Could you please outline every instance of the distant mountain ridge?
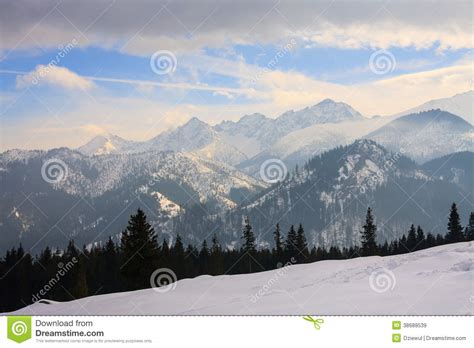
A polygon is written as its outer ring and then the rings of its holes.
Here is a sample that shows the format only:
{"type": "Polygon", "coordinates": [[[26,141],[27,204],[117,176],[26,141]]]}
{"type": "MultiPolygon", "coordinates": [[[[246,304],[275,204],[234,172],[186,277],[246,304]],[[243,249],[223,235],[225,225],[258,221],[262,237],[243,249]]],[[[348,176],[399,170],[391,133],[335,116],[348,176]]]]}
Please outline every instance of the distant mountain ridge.
{"type": "Polygon", "coordinates": [[[469,123],[474,124],[474,91],[472,90],[466,92],[457,94],[453,96],[445,98],[431,100],[411,109],[396,114],[396,116],[402,116],[415,113],[437,109],[440,109],[459,116],[469,123]]]}
{"type": "MultiPolygon", "coordinates": [[[[128,141],[113,135],[99,136],[77,150],[87,155],[100,155],[114,153],[136,153],[150,151],[168,151],[192,153],[206,159],[225,163],[236,167],[252,175],[258,175],[261,164],[266,160],[276,158],[280,159],[290,168],[296,165],[301,165],[311,157],[340,145],[347,145],[359,138],[373,139],[394,151],[399,151],[402,147],[410,157],[421,163],[449,153],[466,150],[472,150],[472,131],[469,125],[457,115],[442,109],[440,114],[433,110],[426,110],[419,113],[403,114],[391,116],[367,118],[346,103],[326,99],[316,104],[296,111],[290,110],[273,119],[258,113],[244,116],[237,121],[224,121],[214,126],[208,124],[194,117],[182,126],[166,131],[147,141],[139,142],[128,141]],[[437,144],[430,144],[433,138],[438,138],[437,144]],[[405,118],[411,115],[419,116],[405,118]]],[[[469,91],[452,97],[428,102],[420,106],[420,110],[439,105],[451,110],[457,110],[465,117],[471,110],[467,111],[472,100],[473,92],[469,91]]]]}
{"type": "Polygon", "coordinates": [[[295,111],[287,111],[274,120],[261,114],[244,115],[238,122],[224,121],[213,127],[194,117],[182,126],[166,131],[147,141],[141,142],[128,142],[117,136],[97,137],[77,150],[87,155],[98,155],[123,152],[130,153],[148,151],[163,151],[192,152],[207,158],[233,165],[240,163],[255,155],[261,151],[270,147],[282,137],[294,131],[317,124],[337,123],[349,120],[361,120],[365,118],[350,106],[342,102],[336,102],[327,98],[314,106],[295,111]]]}
{"type": "Polygon", "coordinates": [[[453,152],[470,151],[474,151],[474,127],[469,123],[460,117],[452,114],[448,112],[437,109],[399,117],[388,124],[365,136],[365,137],[376,141],[393,151],[397,151],[405,153],[418,162],[422,163],[437,157],[440,157],[453,152]]]}
{"type": "MultiPolygon", "coordinates": [[[[373,208],[377,217],[379,242],[399,237],[406,232],[411,223],[423,225],[427,231],[444,234],[446,228],[444,218],[452,202],[458,202],[459,210],[465,222],[472,208],[462,195],[467,197],[472,196],[472,191],[467,188],[464,180],[457,180],[445,175],[433,175],[433,171],[428,167],[424,168],[402,154],[390,151],[372,140],[363,139],[346,146],[340,146],[316,156],[309,160],[306,165],[290,173],[286,179],[261,192],[249,203],[242,204],[216,219],[209,220],[206,216],[196,217],[189,219],[185,214],[177,217],[176,230],[189,235],[204,237],[211,226],[222,231],[221,239],[232,245],[237,244],[243,216],[249,217],[260,245],[272,245],[273,231],[277,222],[284,232],[289,229],[290,225],[302,223],[305,228],[309,243],[345,246],[359,244],[359,232],[364,222],[365,212],[368,206],[373,208]]],[[[462,176],[469,175],[469,171],[464,171],[462,176]]],[[[453,168],[460,166],[452,162],[453,168]]],[[[449,172],[449,164],[445,170],[449,172]]]]}

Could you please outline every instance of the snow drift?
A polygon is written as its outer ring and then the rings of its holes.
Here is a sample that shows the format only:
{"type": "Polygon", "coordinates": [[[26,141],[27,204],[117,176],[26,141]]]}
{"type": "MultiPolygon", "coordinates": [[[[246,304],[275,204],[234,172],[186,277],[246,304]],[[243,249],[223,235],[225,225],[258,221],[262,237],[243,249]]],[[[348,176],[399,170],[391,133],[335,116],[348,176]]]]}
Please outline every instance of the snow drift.
{"type": "Polygon", "coordinates": [[[473,263],[474,242],[465,242],[436,247],[408,254],[384,257],[368,257],[345,260],[324,261],[308,264],[285,266],[277,270],[243,275],[204,276],[181,280],[157,291],[153,289],[94,296],[68,302],[35,303],[14,313],[26,315],[162,315],[166,314],[185,315],[244,315],[270,315],[293,314],[301,315],[311,313],[321,315],[375,315],[379,314],[394,315],[400,314],[421,315],[474,315],[473,291],[474,269],[473,263]]]}

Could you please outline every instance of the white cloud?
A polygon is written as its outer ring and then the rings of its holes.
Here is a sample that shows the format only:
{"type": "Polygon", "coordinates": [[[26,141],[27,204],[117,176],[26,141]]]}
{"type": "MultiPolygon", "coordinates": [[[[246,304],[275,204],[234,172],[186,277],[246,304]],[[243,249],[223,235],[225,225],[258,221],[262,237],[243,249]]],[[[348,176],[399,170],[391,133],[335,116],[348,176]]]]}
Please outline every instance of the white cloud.
{"type": "Polygon", "coordinates": [[[236,44],[267,44],[284,43],[294,38],[306,45],[316,45],[347,48],[369,47],[373,48],[406,47],[424,48],[439,44],[440,49],[472,48],[472,2],[468,0],[448,1],[401,1],[363,0],[341,2],[328,0],[281,1],[277,2],[266,0],[246,2],[202,0],[198,1],[184,0],[155,2],[143,1],[85,1],[79,6],[74,2],[67,1],[58,4],[56,0],[46,0],[39,2],[18,0],[13,2],[3,2],[0,6],[0,18],[2,37],[0,48],[6,51],[13,49],[56,48],[74,40],[81,46],[98,46],[120,50],[133,54],[147,56],[160,49],[170,50],[176,53],[197,52],[206,47],[226,48],[236,44]]]}
{"type": "Polygon", "coordinates": [[[17,76],[16,83],[17,88],[25,88],[34,85],[41,85],[45,84],[57,86],[72,90],[77,89],[87,90],[92,88],[95,85],[89,80],[80,76],[66,68],[52,65],[38,65],[34,70],[26,74],[17,76]]]}
{"type": "Polygon", "coordinates": [[[451,67],[438,69],[422,72],[406,74],[392,78],[349,86],[315,80],[294,71],[289,73],[273,71],[263,75],[259,82],[267,95],[268,100],[272,102],[278,110],[282,111],[293,108],[298,108],[314,104],[323,98],[331,98],[348,103],[366,115],[380,114],[385,115],[393,114],[425,102],[431,99],[441,98],[464,92],[472,88],[472,65],[460,65],[451,67]]]}

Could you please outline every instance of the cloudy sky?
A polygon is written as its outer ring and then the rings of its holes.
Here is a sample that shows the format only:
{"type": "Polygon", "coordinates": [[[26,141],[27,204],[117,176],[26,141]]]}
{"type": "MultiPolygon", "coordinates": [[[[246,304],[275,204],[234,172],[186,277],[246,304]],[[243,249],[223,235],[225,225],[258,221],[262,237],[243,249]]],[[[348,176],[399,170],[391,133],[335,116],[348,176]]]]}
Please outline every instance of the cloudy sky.
{"type": "Polygon", "coordinates": [[[436,98],[446,97],[472,89],[473,6],[471,1],[355,1],[246,1],[144,1],[0,0],[0,124],[1,128],[0,151],[12,148],[45,148],[82,145],[95,135],[110,132],[135,141],[148,139],[169,128],[181,125],[194,116],[212,124],[228,119],[237,120],[243,115],[259,112],[273,118],[287,110],[313,105],[325,98],[346,102],[367,116],[392,114],[436,98]]]}

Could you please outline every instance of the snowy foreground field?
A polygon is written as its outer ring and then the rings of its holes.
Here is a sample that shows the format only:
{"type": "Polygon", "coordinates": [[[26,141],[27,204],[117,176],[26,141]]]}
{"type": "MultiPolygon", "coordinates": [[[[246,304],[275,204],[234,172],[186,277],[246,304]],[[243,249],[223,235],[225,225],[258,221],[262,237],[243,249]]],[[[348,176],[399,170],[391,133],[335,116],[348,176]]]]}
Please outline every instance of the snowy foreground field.
{"type": "Polygon", "coordinates": [[[158,288],[167,291],[162,293],[152,289],[88,297],[69,302],[36,303],[14,313],[37,315],[122,315],[167,314],[186,315],[291,314],[345,315],[380,314],[453,314],[461,315],[474,314],[474,242],[466,242],[437,247],[409,254],[385,257],[368,257],[349,260],[325,261],[309,264],[288,266],[272,271],[243,275],[221,276],[201,276],[197,278],[182,280],[166,288],[158,288]]]}

